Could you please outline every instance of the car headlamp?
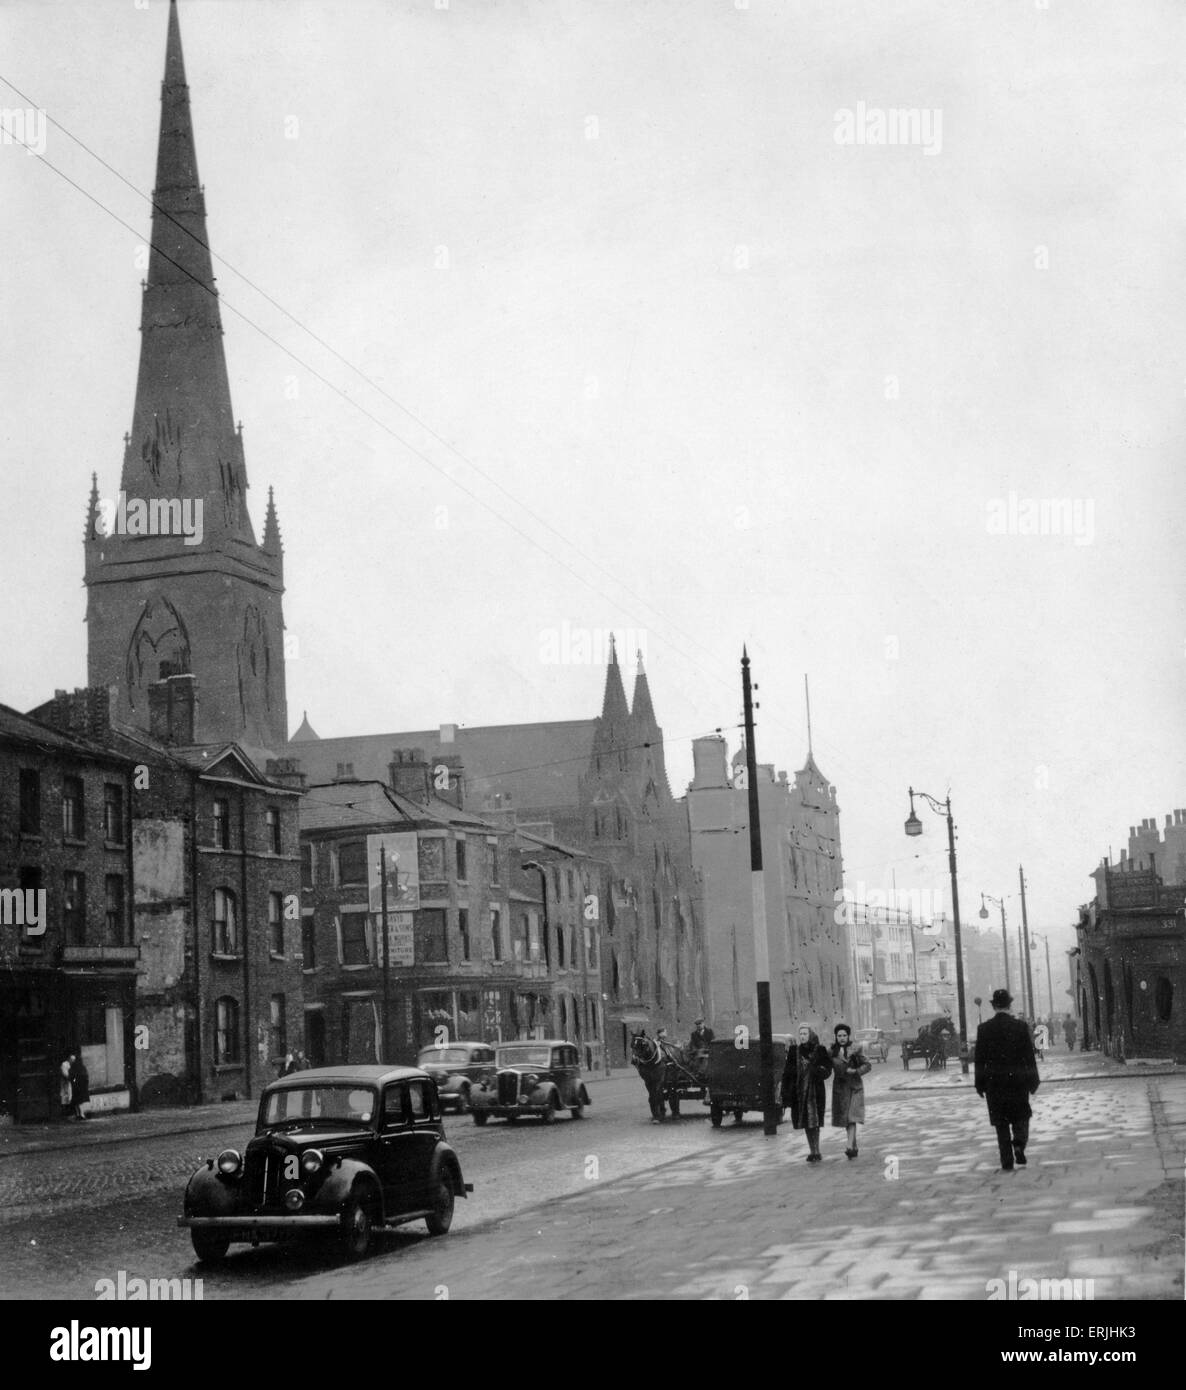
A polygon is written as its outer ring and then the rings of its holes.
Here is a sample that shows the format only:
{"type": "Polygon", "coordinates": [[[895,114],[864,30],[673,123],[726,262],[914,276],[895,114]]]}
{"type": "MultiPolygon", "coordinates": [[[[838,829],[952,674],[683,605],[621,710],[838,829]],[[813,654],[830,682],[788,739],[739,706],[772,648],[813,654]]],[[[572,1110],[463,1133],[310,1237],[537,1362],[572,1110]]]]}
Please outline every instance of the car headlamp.
{"type": "Polygon", "coordinates": [[[232,1176],[238,1173],[242,1165],[241,1155],[235,1149],[225,1149],[219,1153],[216,1162],[216,1166],[219,1173],[225,1176],[232,1176]]]}
{"type": "Polygon", "coordinates": [[[310,1177],[320,1171],[324,1164],[324,1155],[320,1150],[310,1149],[302,1155],[300,1163],[301,1171],[306,1177],[310,1177]]]}

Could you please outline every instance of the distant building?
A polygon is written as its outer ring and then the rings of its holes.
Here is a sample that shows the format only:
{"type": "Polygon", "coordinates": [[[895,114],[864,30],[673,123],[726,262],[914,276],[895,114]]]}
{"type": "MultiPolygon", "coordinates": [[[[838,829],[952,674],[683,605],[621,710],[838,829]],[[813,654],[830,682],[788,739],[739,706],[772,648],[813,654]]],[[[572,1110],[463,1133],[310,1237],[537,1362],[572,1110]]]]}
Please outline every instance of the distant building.
{"type": "Polygon", "coordinates": [[[298,773],[287,763],[270,760],[265,775],[237,745],[195,743],[194,711],[201,697],[193,675],[178,675],[148,685],[149,729],[143,732],[110,720],[111,694],[101,688],[59,693],[33,713],[46,723],[70,733],[80,730],[134,767],[129,791],[132,933],[119,953],[129,952],[135,980],[135,1083],[140,1106],[251,1096],[281,1071],[288,1051],[301,1045],[302,982],[299,959],[298,773]]]}
{"type": "Polygon", "coordinates": [[[552,1016],[539,1035],[571,1038],[581,1048],[583,1065],[591,1073],[604,1073],[608,1067],[602,980],[602,932],[611,880],[608,864],[576,849],[517,830],[512,845],[512,914],[527,919],[520,933],[534,951],[537,932],[531,917],[538,915],[538,937],[542,944],[542,954],[552,986],[552,1016]]]}
{"type": "MultiPolygon", "coordinates": [[[[770,961],[772,1015],[775,1033],[790,1033],[805,1021],[829,1032],[840,1020],[859,1027],[861,997],[854,974],[853,946],[842,900],[842,867],[836,795],[810,756],[792,782],[769,763],[757,766],[770,961]]],[[[748,800],[742,752],[736,753],[730,774],[725,739],[715,735],[693,741],[694,775],[685,800],[695,870],[699,878],[703,904],[708,1014],[716,1031],[726,1033],[738,1024],[757,1028],[748,800]]],[[[871,997],[871,954],[866,961],[866,1015],[871,997]]]]}
{"type": "Polygon", "coordinates": [[[663,739],[640,660],[631,707],[627,705],[617,654],[611,643],[600,718],[518,725],[466,727],[447,723],[434,730],[318,739],[306,717],[288,749],[317,784],[333,780],[339,766],[350,766],[357,777],[389,785],[391,749],[397,747],[420,748],[434,778],[445,765],[456,768],[467,809],[509,831],[525,832],[584,853],[609,871],[599,903],[602,1014],[595,1039],[591,1019],[572,1040],[592,1046],[603,1044],[608,1065],[628,1063],[630,1029],[666,1027],[684,1036],[704,1007],[701,979],[702,951],[686,817],[670,791],[664,765],[663,739]]]}
{"type": "Polygon", "coordinates": [[[93,1108],[127,1108],[134,1089],[134,1034],[138,951],[133,932],[132,794],[134,762],[80,732],[59,730],[0,705],[0,1110],[22,1123],[58,1117],[59,1066],[71,1048],[78,1047],[89,1074],[93,1108]]]}
{"type": "Polygon", "coordinates": [[[508,830],[461,808],[456,779],[438,793],[421,750],[394,750],[385,781],[361,780],[344,764],[334,782],[310,785],[301,813],[303,963],[306,1051],[313,1066],[341,1062],[414,1061],[418,1049],[440,1038],[495,1041],[531,1036],[551,1018],[551,989],[533,914],[512,911],[508,830]],[[387,871],[385,947],[380,852],[387,871]],[[383,1055],[384,1001],[388,1012],[389,1055],[383,1055]]]}
{"type": "Polygon", "coordinates": [[[1166,815],[1164,833],[1159,832],[1155,819],[1130,828],[1129,844],[1115,867],[1105,859],[1092,874],[1097,890],[1093,900],[1079,909],[1077,954],[1073,954],[1077,1011],[1084,1045],[1118,1057],[1169,1057],[1186,1061],[1186,1011],[1182,1008],[1186,980],[1186,811],[1179,809],[1166,815]]]}

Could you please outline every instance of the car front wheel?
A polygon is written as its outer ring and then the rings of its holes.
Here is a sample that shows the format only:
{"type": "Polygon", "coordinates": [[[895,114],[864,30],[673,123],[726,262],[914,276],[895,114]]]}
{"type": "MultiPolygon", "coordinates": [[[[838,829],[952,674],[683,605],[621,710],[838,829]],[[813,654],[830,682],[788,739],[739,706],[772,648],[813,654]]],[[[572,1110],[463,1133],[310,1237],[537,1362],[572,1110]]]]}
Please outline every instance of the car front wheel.
{"type": "Polygon", "coordinates": [[[191,1232],[191,1239],[197,1258],[204,1263],[218,1263],[225,1258],[230,1244],[229,1237],[215,1230],[193,1228],[191,1232]]]}
{"type": "Polygon", "coordinates": [[[543,1109],[540,1116],[542,1124],[550,1124],[555,1120],[557,1111],[556,1100],[554,1096],[549,1096],[543,1109]]]}
{"type": "Polygon", "coordinates": [[[443,1174],[439,1177],[433,1204],[433,1213],[425,1219],[429,1235],[437,1236],[446,1234],[449,1230],[453,1219],[455,1199],[452,1181],[448,1174],[443,1174]]]}
{"type": "Polygon", "coordinates": [[[369,1251],[372,1239],[372,1222],[370,1213],[366,1205],[357,1196],[352,1196],[343,1209],[341,1217],[341,1228],[339,1238],[340,1247],[345,1258],[352,1261],[361,1260],[369,1251]]]}

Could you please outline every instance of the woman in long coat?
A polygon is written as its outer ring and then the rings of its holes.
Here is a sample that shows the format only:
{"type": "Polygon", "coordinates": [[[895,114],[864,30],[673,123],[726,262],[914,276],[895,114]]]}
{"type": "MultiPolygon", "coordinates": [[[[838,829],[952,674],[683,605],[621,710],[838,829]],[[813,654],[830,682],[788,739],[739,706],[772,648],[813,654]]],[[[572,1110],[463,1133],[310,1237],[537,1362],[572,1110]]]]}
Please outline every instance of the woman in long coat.
{"type": "Polygon", "coordinates": [[[835,1041],[831,1050],[831,1066],[834,1076],[832,1095],[832,1127],[846,1128],[848,1143],[845,1156],[851,1160],[858,1156],[857,1137],[857,1125],[865,1122],[864,1090],[862,1077],[872,1069],[859,1044],[852,1044],[849,1025],[841,1023],[834,1030],[835,1041]]]}
{"type": "Polygon", "coordinates": [[[784,1104],[789,1104],[794,1128],[804,1130],[809,1146],[808,1163],[822,1161],[819,1147],[819,1131],[826,1113],[825,1081],[832,1072],[832,1063],[827,1051],[820,1043],[818,1036],[808,1025],[799,1028],[799,1044],[789,1051],[782,1079],[782,1093],[784,1104]]]}
{"type": "Polygon", "coordinates": [[[76,1119],[83,1120],[89,1118],[81,1108],[90,1101],[89,1084],[89,1075],[80,1053],[76,1052],[70,1068],[69,1077],[72,1093],[71,1097],[72,1113],[76,1119]]]}

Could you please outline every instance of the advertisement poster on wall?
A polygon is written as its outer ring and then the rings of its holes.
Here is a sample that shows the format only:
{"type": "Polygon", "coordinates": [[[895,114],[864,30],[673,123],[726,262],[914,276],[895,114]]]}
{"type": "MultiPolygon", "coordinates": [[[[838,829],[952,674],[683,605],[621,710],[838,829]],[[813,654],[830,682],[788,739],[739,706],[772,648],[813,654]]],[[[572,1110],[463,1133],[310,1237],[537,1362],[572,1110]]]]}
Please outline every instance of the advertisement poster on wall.
{"type": "Polygon", "coordinates": [[[382,911],[382,897],[380,879],[380,850],[386,850],[387,888],[387,907],[389,915],[398,912],[410,912],[419,908],[419,886],[417,836],[414,831],[367,835],[369,908],[373,914],[382,911]]]}
{"type": "MultiPolygon", "coordinates": [[[[414,918],[411,912],[395,912],[388,908],[388,942],[389,962],[390,966],[410,966],[415,963],[414,940],[414,918]]],[[[374,914],[376,939],[382,943],[382,914],[374,914]]]]}

